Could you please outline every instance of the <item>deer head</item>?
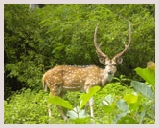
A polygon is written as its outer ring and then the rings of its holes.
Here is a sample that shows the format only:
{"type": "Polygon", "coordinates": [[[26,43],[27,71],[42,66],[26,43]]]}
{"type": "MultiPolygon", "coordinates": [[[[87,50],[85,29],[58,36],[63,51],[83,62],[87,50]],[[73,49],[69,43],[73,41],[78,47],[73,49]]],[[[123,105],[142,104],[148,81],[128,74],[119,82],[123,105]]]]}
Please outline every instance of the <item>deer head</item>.
{"type": "Polygon", "coordinates": [[[129,21],[129,43],[127,44],[125,44],[125,49],[119,53],[115,55],[112,59],[109,59],[107,55],[103,53],[101,49],[100,50],[100,45],[101,47],[102,43],[98,45],[96,42],[97,40],[96,36],[98,27],[98,23],[95,29],[94,38],[94,43],[96,50],[96,52],[98,55],[100,63],[105,65],[105,70],[104,68],[105,74],[106,75],[108,79],[107,81],[110,81],[111,80],[114,75],[114,74],[116,71],[117,70],[116,67],[117,64],[121,64],[123,60],[121,56],[127,51],[131,42],[131,26],[129,21]],[[110,77],[110,80],[109,79],[110,77]]]}

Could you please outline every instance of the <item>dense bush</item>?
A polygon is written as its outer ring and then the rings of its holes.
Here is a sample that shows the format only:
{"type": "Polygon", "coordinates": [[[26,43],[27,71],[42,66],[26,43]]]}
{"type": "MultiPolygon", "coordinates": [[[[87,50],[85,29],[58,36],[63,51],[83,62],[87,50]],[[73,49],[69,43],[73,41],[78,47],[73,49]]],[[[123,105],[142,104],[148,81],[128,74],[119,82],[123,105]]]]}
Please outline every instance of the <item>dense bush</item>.
{"type": "Polygon", "coordinates": [[[47,105],[48,93],[47,95],[42,92],[43,91],[35,92],[37,91],[32,91],[29,89],[25,90],[25,89],[19,92],[15,93],[14,94],[11,98],[10,98],[5,101],[4,104],[5,109],[4,110],[4,123],[9,124],[25,124],[23,123],[30,124],[43,124],[47,123],[48,119],[48,114],[47,105]]]}

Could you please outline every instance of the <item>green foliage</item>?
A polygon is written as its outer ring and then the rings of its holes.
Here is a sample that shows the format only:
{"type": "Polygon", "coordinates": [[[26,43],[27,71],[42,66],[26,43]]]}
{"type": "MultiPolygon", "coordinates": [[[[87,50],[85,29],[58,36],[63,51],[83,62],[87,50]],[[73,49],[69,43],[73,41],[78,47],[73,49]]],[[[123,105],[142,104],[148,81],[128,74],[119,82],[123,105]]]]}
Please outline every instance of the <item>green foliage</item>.
{"type": "Polygon", "coordinates": [[[111,104],[104,104],[103,108],[104,108],[105,111],[104,112],[108,114],[110,123],[117,124],[133,124],[149,123],[154,123],[154,113],[153,102],[148,100],[149,99],[144,98],[143,95],[139,95],[135,93],[133,93],[125,95],[123,99],[119,99],[110,98],[112,99],[111,104]],[[115,108],[118,111],[114,111],[115,108]],[[115,117],[114,118],[110,118],[111,117],[115,117]]]}
{"type": "Polygon", "coordinates": [[[70,119],[71,123],[74,124],[91,124],[91,119],[88,117],[84,117],[86,118],[80,118],[70,119]]]}
{"type": "Polygon", "coordinates": [[[99,86],[96,86],[89,88],[88,93],[84,94],[84,93],[80,95],[80,108],[81,108],[85,105],[86,105],[88,101],[89,101],[92,96],[93,98],[93,94],[94,95],[102,88],[99,86]]]}
{"type": "Polygon", "coordinates": [[[137,124],[138,122],[134,119],[128,116],[125,116],[121,118],[118,122],[118,124],[137,124]]]}
{"type": "Polygon", "coordinates": [[[134,70],[148,83],[151,83],[152,85],[153,86],[147,85],[147,84],[135,81],[131,81],[131,85],[134,89],[135,91],[136,92],[141,94],[135,94],[137,93],[132,94],[128,94],[124,96],[124,100],[120,100],[116,102],[118,109],[124,111],[121,113],[116,115],[116,117],[113,123],[129,123],[127,124],[134,123],[143,123],[144,119],[147,118],[151,121],[154,122],[155,117],[154,119],[155,114],[154,105],[155,100],[154,99],[154,89],[151,87],[154,87],[155,79],[155,71],[149,68],[139,68],[139,67],[134,70]],[[151,77],[148,77],[149,76],[151,77]]]}
{"type": "Polygon", "coordinates": [[[78,106],[73,109],[74,110],[67,111],[66,115],[72,119],[83,118],[88,117],[88,113],[87,115],[84,109],[80,109],[80,107],[78,106]]]}
{"type": "Polygon", "coordinates": [[[152,85],[156,84],[155,83],[155,74],[154,70],[153,70],[149,68],[147,68],[143,69],[138,67],[138,68],[135,69],[136,73],[142,77],[145,81],[152,85]]]}
{"type": "Polygon", "coordinates": [[[137,73],[138,74],[149,84],[139,83],[138,81],[138,83],[134,81],[131,82],[131,84],[137,92],[141,93],[141,94],[149,99],[148,103],[146,103],[144,107],[143,106],[142,111],[140,115],[140,123],[142,123],[142,121],[147,115],[154,123],[155,117],[155,107],[154,109],[155,103],[155,90],[154,92],[155,86],[155,65],[152,61],[150,66],[148,62],[147,68],[136,68],[135,70],[137,73]],[[139,86],[140,88],[137,87],[139,86]]]}
{"type": "Polygon", "coordinates": [[[7,4],[9,5],[3,5],[5,6],[4,11],[4,20],[5,24],[4,31],[5,31],[4,36],[5,40],[4,43],[5,63],[5,76],[6,84],[7,82],[9,87],[10,85],[14,91],[17,85],[12,84],[11,80],[18,81],[21,86],[21,88],[25,86],[26,87],[28,87],[41,88],[36,85],[42,84],[41,83],[41,78],[43,70],[43,61],[44,63],[43,55],[41,55],[40,43],[39,38],[40,34],[40,30],[38,24],[39,20],[35,12],[30,12],[29,9],[29,5],[11,5],[7,4]]]}
{"type": "Polygon", "coordinates": [[[63,98],[61,98],[57,96],[52,96],[54,97],[50,97],[48,100],[48,103],[51,104],[58,105],[69,109],[73,109],[72,105],[67,101],[62,99],[63,98]]]}
{"type": "Polygon", "coordinates": [[[137,102],[138,98],[138,96],[134,94],[128,94],[124,96],[124,100],[129,104],[133,104],[137,102]]]}
{"type": "Polygon", "coordinates": [[[48,123],[48,114],[47,105],[48,93],[47,95],[40,91],[39,92],[33,91],[29,89],[25,90],[25,89],[20,92],[15,93],[11,98],[5,101],[4,102],[4,123],[7,124],[43,124],[48,123]]]}
{"type": "Polygon", "coordinates": [[[134,70],[138,73],[136,74],[140,75],[146,82],[147,83],[142,83],[134,81],[131,82],[131,86],[133,86],[136,91],[147,97],[152,100],[154,99],[155,93],[154,95],[155,91],[154,93],[155,85],[155,64],[152,62],[151,61],[152,65],[149,65],[149,62],[147,68],[139,68],[139,67],[134,70]]]}
{"type": "Polygon", "coordinates": [[[151,87],[152,86],[147,85],[147,84],[134,81],[132,81],[131,84],[132,87],[134,87],[134,90],[137,92],[141,93],[142,95],[151,99],[154,99],[154,93],[151,87]]]}

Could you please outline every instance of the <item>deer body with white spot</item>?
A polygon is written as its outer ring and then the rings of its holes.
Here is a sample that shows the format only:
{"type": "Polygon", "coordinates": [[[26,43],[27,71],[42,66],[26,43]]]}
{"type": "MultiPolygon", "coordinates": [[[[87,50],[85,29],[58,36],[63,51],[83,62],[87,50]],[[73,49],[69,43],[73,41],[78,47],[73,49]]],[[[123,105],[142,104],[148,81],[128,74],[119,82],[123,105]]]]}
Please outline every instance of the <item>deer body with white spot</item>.
{"type": "MultiPolygon", "coordinates": [[[[95,65],[82,66],[78,66],[62,65],[56,66],[53,68],[47,71],[43,76],[42,80],[45,91],[47,90],[47,85],[49,88],[52,96],[61,96],[67,92],[68,91],[80,91],[85,92],[87,93],[89,88],[95,86],[95,85],[99,85],[102,87],[108,83],[112,80],[117,69],[116,70],[116,65],[122,63],[122,58],[120,58],[123,54],[128,48],[131,41],[131,36],[130,21],[129,23],[129,43],[127,44],[125,44],[125,49],[121,52],[117,54],[112,58],[114,59],[109,59],[101,50],[100,48],[101,44],[99,45],[97,45],[96,40],[96,36],[98,25],[96,26],[94,36],[94,44],[96,48],[96,51],[98,55],[100,63],[104,64],[105,66],[105,68],[104,69],[99,67],[95,65]]],[[[93,105],[94,104],[93,97],[89,101],[91,117],[94,118],[93,105]]],[[[61,107],[59,106],[58,105],[58,109],[62,115],[63,119],[66,120],[67,118],[65,114],[63,112],[61,107]]],[[[51,109],[49,109],[49,116],[51,116],[51,109]]]]}

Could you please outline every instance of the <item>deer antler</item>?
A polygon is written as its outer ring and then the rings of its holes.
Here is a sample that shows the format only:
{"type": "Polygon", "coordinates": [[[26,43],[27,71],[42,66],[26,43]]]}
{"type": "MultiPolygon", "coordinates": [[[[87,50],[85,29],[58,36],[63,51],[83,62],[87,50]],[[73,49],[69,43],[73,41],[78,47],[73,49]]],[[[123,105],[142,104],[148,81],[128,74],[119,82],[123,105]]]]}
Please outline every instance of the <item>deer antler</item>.
{"type": "Polygon", "coordinates": [[[129,23],[129,43],[127,44],[125,44],[125,49],[121,52],[117,54],[112,58],[115,59],[116,59],[123,55],[128,49],[131,42],[131,26],[130,21],[128,21],[129,23]]]}
{"type": "Polygon", "coordinates": [[[101,51],[100,47],[102,43],[101,42],[99,46],[96,42],[97,38],[96,40],[96,35],[98,27],[98,24],[97,24],[95,29],[94,38],[94,46],[95,44],[97,54],[102,57],[107,58],[108,58],[107,55],[106,55],[101,51]]]}

